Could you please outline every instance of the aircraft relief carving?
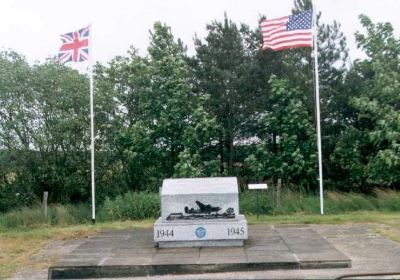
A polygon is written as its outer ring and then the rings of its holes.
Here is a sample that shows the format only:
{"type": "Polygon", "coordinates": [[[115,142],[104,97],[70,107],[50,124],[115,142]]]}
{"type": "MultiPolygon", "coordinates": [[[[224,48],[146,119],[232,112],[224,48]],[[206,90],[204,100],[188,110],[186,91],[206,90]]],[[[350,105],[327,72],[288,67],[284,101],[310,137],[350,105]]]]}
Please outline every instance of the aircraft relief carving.
{"type": "Polygon", "coordinates": [[[227,208],[225,212],[219,213],[222,209],[221,207],[217,206],[213,206],[209,204],[205,204],[197,200],[196,199],[196,203],[198,207],[197,209],[186,206],[184,208],[184,213],[181,212],[177,213],[171,213],[167,218],[167,220],[179,220],[212,219],[231,219],[235,218],[234,208],[231,207],[227,208]]]}

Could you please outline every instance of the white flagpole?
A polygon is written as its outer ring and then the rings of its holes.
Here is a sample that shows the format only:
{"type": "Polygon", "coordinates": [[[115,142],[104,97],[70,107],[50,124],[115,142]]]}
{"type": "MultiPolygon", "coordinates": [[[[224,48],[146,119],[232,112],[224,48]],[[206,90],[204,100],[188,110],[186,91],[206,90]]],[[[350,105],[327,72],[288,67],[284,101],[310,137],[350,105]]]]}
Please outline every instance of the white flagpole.
{"type": "Polygon", "coordinates": [[[320,210],[322,216],[324,213],[324,209],[323,186],[322,162],[322,152],[321,137],[320,116],[320,112],[319,89],[319,78],[318,57],[318,53],[317,30],[317,16],[316,11],[315,0],[312,1],[313,7],[313,21],[314,27],[313,31],[314,39],[314,50],[315,72],[315,101],[316,105],[317,139],[318,156],[319,174],[319,180],[320,202],[320,210]]]}
{"type": "Polygon", "coordinates": [[[90,25],[89,36],[89,43],[90,59],[89,57],[90,66],[89,64],[90,70],[89,74],[90,76],[90,123],[91,145],[91,191],[92,211],[92,222],[95,223],[95,167],[94,148],[95,150],[94,143],[94,100],[93,77],[93,61],[92,38],[92,25],[90,25]]]}

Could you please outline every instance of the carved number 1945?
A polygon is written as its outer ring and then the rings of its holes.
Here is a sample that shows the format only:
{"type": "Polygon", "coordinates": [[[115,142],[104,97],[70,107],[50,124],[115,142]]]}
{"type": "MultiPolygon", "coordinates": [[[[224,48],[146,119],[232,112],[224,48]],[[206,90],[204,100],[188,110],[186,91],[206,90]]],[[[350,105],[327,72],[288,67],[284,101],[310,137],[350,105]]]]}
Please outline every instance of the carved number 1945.
{"type": "Polygon", "coordinates": [[[244,235],[245,231],[243,227],[239,228],[238,228],[231,227],[227,229],[228,233],[228,236],[233,236],[237,235],[239,236],[244,235]]]}

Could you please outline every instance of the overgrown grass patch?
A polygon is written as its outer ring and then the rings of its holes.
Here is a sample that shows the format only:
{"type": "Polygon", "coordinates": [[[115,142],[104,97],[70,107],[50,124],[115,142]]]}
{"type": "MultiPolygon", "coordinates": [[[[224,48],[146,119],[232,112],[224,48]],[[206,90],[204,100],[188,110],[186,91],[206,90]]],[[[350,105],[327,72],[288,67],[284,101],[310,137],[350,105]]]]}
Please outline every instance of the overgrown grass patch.
{"type": "MultiPolygon", "coordinates": [[[[85,203],[72,205],[49,205],[47,217],[41,208],[23,208],[0,215],[0,229],[25,228],[34,228],[57,225],[62,226],[91,223],[91,204],[85,203]]],[[[97,222],[137,220],[154,219],[160,216],[160,199],[158,193],[140,192],[129,192],[111,199],[107,198],[103,204],[97,206],[97,222]]],[[[357,211],[369,211],[392,212],[400,211],[400,192],[389,190],[375,190],[372,194],[368,195],[357,193],[345,193],[326,191],[324,199],[324,209],[326,214],[344,214],[357,211]]],[[[296,192],[284,189],[279,200],[281,205],[277,205],[277,200],[275,191],[268,190],[259,193],[259,208],[260,214],[269,216],[298,214],[305,215],[318,215],[320,211],[319,195],[302,192],[296,192]]],[[[240,212],[250,216],[257,214],[256,191],[246,191],[241,193],[239,198],[240,206],[240,212]]]]}
{"type": "Polygon", "coordinates": [[[61,205],[56,205],[50,205],[47,210],[47,216],[41,207],[29,208],[25,207],[17,210],[13,210],[7,213],[0,215],[0,232],[2,229],[25,228],[35,228],[56,225],[70,225],[86,223],[90,221],[90,204],[61,205]]]}
{"type": "Polygon", "coordinates": [[[379,210],[398,211],[400,211],[400,191],[386,190],[377,189],[373,192],[376,196],[376,203],[379,210]]]}
{"type": "Polygon", "coordinates": [[[138,192],[129,192],[122,195],[119,195],[112,200],[107,198],[104,203],[100,208],[99,215],[100,220],[104,221],[123,220],[140,220],[152,218],[156,218],[160,216],[160,202],[158,193],[138,192]]]}
{"type": "MultiPolygon", "coordinates": [[[[360,193],[345,193],[330,191],[326,191],[324,195],[324,209],[326,214],[338,214],[359,211],[380,211],[387,212],[400,211],[400,192],[389,190],[381,190],[377,189],[374,193],[368,195],[360,193]]],[[[280,205],[277,204],[277,200],[276,193],[272,191],[264,191],[259,193],[259,208],[260,214],[269,215],[283,215],[299,213],[306,214],[320,214],[320,199],[318,194],[313,194],[301,192],[295,192],[288,190],[284,190],[279,199],[280,205]]],[[[246,191],[240,195],[240,207],[242,212],[246,214],[257,214],[256,192],[252,191],[246,191]]]]}

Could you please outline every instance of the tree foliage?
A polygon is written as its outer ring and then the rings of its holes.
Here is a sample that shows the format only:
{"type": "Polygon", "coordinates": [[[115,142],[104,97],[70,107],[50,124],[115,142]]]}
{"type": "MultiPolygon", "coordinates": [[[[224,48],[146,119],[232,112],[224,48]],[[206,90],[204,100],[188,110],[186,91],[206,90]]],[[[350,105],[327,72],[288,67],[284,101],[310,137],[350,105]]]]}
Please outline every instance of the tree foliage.
{"type": "MultiPolygon", "coordinates": [[[[261,29],[233,22],[226,14],[221,22],[216,20],[206,26],[207,34],[203,39],[195,39],[195,54],[189,56],[182,41],[175,38],[167,25],[156,22],[150,33],[148,55],[143,56],[132,46],[125,55],[116,57],[106,64],[97,63],[94,68],[95,82],[96,179],[97,199],[101,201],[130,191],[157,191],[163,178],[238,175],[242,185],[249,182],[282,179],[288,188],[317,189],[317,176],[313,58],[310,49],[292,49],[279,52],[261,51],[261,29]]],[[[50,202],[69,202],[88,201],[90,194],[89,80],[87,76],[49,59],[44,63],[29,64],[23,56],[11,51],[1,51],[0,57],[0,212],[15,207],[38,203],[43,191],[48,191],[50,202]]],[[[349,191],[369,192],[376,187],[400,188],[400,42],[389,23],[373,23],[365,14],[359,17],[364,30],[356,34],[357,46],[366,53],[366,58],[349,63],[347,44],[339,23],[320,24],[323,15],[318,14],[318,51],[320,66],[322,137],[325,181],[328,188],[349,191]]],[[[295,0],[293,13],[312,8],[310,0],[295,0]]]]}
{"type": "Polygon", "coordinates": [[[392,26],[388,23],[382,23],[374,24],[366,15],[361,15],[360,20],[367,33],[356,33],[357,44],[367,54],[367,59],[354,61],[354,66],[350,69],[346,83],[349,88],[348,92],[351,93],[347,106],[352,109],[351,119],[352,121],[343,134],[338,137],[338,144],[331,158],[347,163],[344,165],[337,164],[337,173],[343,172],[348,173],[344,178],[344,183],[350,181],[355,188],[360,188],[366,191],[375,186],[398,187],[400,177],[400,97],[400,40],[395,37],[392,26]],[[343,152],[350,149],[351,153],[343,152]]]}

